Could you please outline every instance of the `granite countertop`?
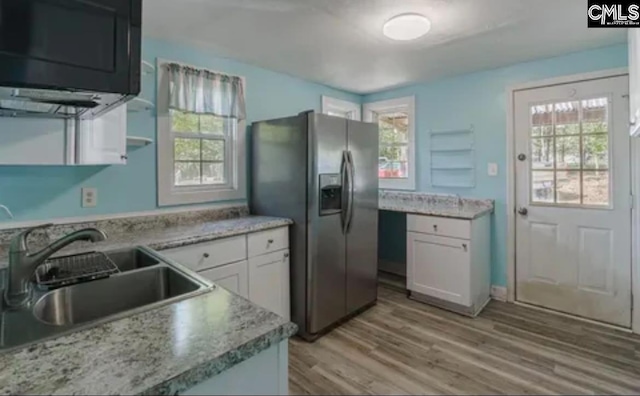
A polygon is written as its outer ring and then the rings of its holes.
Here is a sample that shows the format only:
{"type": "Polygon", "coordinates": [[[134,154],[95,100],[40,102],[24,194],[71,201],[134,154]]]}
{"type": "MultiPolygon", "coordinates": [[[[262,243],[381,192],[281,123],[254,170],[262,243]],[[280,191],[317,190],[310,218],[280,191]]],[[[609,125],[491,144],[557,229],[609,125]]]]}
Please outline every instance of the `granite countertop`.
{"type": "MultiPolygon", "coordinates": [[[[293,223],[290,219],[262,216],[246,216],[237,218],[222,220],[207,221],[191,224],[183,224],[147,229],[137,229],[118,233],[106,230],[108,239],[100,243],[77,242],[58,252],[56,256],[68,254],[73,254],[85,251],[102,251],[115,250],[135,246],[146,246],[155,250],[162,250],[211,241],[222,238],[285,226],[293,223]]],[[[51,233],[34,234],[30,239],[31,250],[35,250],[46,245],[57,238],[51,236],[51,233]]],[[[9,237],[4,243],[0,239],[0,268],[8,266],[9,237]]],[[[65,234],[84,227],[72,226],[56,226],[55,234],[65,234]],[[69,228],[64,231],[58,228],[69,228]]],[[[113,226],[102,227],[98,226],[98,229],[113,228],[113,226]]]]}
{"type": "MultiPolygon", "coordinates": [[[[216,287],[205,294],[32,345],[0,354],[0,394],[173,394],[184,391],[221,372],[294,335],[297,331],[296,325],[220,287],[216,287]]],[[[34,232],[29,239],[32,251],[79,228],[95,227],[105,231],[110,238],[100,244],[75,243],[60,253],[67,254],[90,250],[111,250],[142,245],[161,250],[289,225],[293,222],[288,219],[248,215],[247,207],[230,208],[105,220],[88,223],[59,224],[45,230],[34,232]]],[[[0,230],[0,265],[6,265],[9,241],[22,229],[0,230]]]]}
{"type": "Polygon", "coordinates": [[[0,354],[0,394],[177,394],[245,360],[295,334],[297,326],[220,287],[206,294],[58,338],[5,354],[0,354]]]}
{"type": "Polygon", "coordinates": [[[424,193],[406,192],[388,191],[382,190],[379,195],[379,209],[384,210],[427,215],[471,220],[493,212],[494,208],[494,200],[486,200],[462,198],[452,195],[445,195],[424,193]]]}

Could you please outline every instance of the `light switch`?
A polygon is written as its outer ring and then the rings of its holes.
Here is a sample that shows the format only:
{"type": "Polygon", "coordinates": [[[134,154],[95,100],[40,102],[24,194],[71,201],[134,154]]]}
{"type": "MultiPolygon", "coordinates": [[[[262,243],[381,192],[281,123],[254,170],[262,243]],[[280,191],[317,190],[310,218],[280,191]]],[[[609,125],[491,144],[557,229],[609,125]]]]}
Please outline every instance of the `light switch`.
{"type": "Polygon", "coordinates": [[[96,207],[97,205],[97,201],[98,197],[97,192],[97,188],[82,188],[82,207],[87,208],[92,207],[96,207]]]}
{"type": "Polygon", "coordinates": [[[498,164],[494,163],[489,163],[488,166],[488,175],[494,177],[498,175],[498,164]]]}

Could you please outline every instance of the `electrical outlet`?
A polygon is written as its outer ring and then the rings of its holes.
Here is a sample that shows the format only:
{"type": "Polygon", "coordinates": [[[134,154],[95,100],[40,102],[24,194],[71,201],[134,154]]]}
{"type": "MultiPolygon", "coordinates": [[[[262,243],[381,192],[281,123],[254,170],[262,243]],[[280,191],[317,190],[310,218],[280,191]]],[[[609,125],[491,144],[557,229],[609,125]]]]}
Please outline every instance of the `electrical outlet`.
{"type": "Polygon", "coordinates": [[[97,188],[82,188],[82,207],[87,208],[92,207],[96,207],[97,205],[98,195],[97,188]]]}
{"type": "Polygon", "coordinates": [[[488,175],[493,177],[498,175],[498,165],[495,163],[489,163],[488,166],[488,175]]]}

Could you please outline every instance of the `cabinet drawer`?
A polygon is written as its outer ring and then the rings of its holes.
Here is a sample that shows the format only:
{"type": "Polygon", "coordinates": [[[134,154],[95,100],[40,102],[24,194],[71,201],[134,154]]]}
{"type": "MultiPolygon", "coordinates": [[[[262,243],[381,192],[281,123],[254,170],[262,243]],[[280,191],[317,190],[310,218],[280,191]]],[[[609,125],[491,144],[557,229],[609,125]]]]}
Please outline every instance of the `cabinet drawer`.
{"type": "Polygon", "coordinates": [[[242,261],[237,263],[229,264],[199,272],[198,274],[203,277],[230,291],[243,297],[248,298],[248,261],[242,261]]]}
{"type": "Polygon", "coordinates": [[[470,240],[471,235],[471,221],[467,220],[417,215],[407,215],[407,230],[411,232],[417,232],[470,240]]]}
{"type": "Polygon", "coordinates": [[[276,229],[248,234],[248,253],[249,257],[253,257],[277,251],[288,248],[289,244],[288,235],[288,228],[286,227],[276,229]]]}
{"type": "Polygon", "coordinates": [[[239,236],[237,237],[227,238],[205,243],[198,244],[172,249],[161,251],[162,254],[191,269],[197,271],[220,266],[226,264],[247,259],[246,250],[246,236],[239,236]]]}

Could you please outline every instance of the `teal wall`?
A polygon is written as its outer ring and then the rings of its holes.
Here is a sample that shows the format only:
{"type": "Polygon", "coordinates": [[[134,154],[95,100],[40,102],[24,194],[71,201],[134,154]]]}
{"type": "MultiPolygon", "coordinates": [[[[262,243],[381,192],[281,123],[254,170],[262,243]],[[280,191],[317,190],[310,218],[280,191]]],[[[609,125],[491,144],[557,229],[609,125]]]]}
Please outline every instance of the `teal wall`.
{"type": "MultiPolygon", "coordinates": [[[[507,236],[506,179],[506,88],[511,85],[559,76],[628,66],[627,45],[617,45],[595,50],[575,53],[564,56],[535,61],[487,71],[479,72],[365,96],[362,103],[414,95],[416,99],[417,191],[444,193],[457,193],[466,197],[489,198],[496,200],[496,209],[492,221],[492,282],[496,285],[506,286],[506,240],[507,236]],[[433,188],[430,181],[429,131],[459,130],[474,125],[476,137],[476,188],[467,189],[433,188]],[[487,176],[487,165],[491,162],[499,164],[499,177],[487,176]]],[[[383,213],[380,217],[380,257],[391,261],[406,262],[405,239],[403,214],[383,213]]]]}
{"type": "MultiPolygon", "coordinates": [[[[155,144],[130,152],[127,166],[89,167],[0,166],[0,203],[9,206],[18,220],[30,220],[152,210],[157,208],[156,187],[156,149],[155,144]],[[81,187],[97,187],[99,205],[95,208],[81,208],[81,187]]],[[[173,60],[245,77],[248,124],[252,121],[291,115],[308,109],[321,110],[321,94],[360,103],[362,97],[236,61],[215,56],[204,51],[180,45],[145,38],[143,44],[143,58],[152,62],[157,58],[173,60]]],[[[155,118],[153,112],[133,114],[129,115],[129,135],[155,138],[156,133],[155,118]]],[[[155,94],[155,78],[149,75],[145,80],[143,96],[152,99],[155,94]]],[[[5,130],[0,119],[0,133],[20,133],[20,130],[5,130]]],[[[7,221],[0,212],[0,222],[7,221]]]]}

